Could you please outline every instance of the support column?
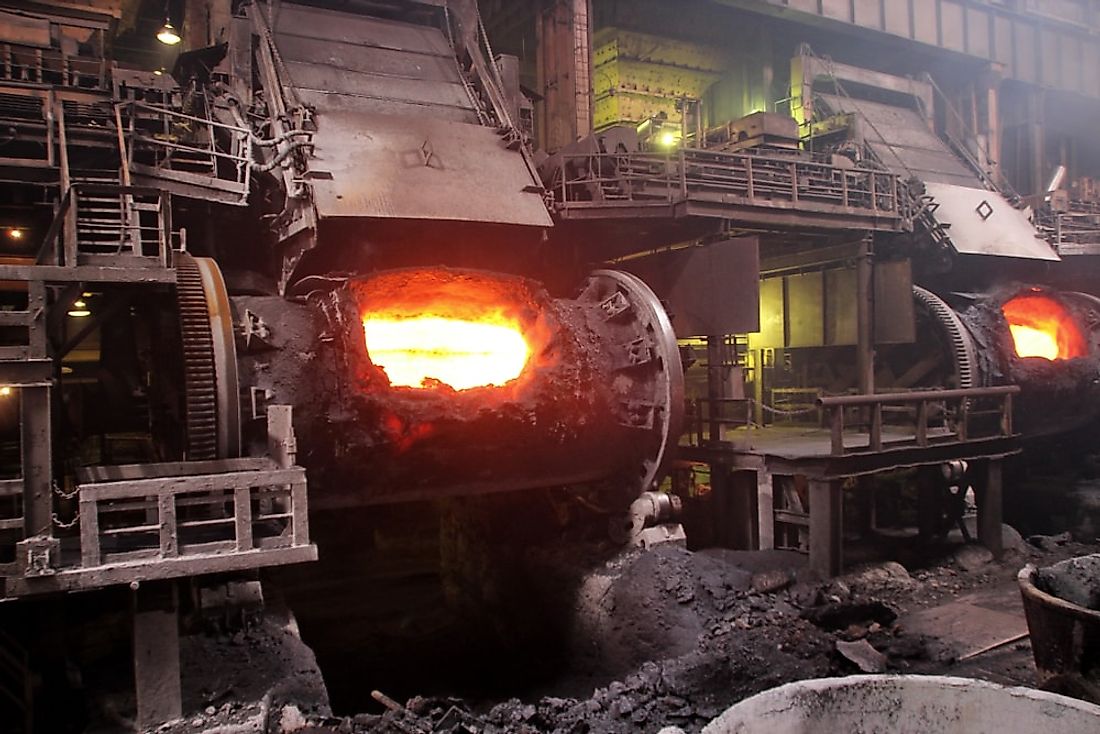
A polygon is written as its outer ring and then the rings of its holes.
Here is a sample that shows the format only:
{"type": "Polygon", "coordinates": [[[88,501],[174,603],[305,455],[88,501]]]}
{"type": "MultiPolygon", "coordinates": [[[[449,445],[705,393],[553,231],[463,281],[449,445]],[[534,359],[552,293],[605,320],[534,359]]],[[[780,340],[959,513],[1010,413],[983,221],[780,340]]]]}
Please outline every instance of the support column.
{"type": "Polygon", "coordinates": [[[1042,193],[1046,183],[1044,179],[1046,174],[1045,149],[1046,138],[1044,128],[1044,93],[1042,89],[1034,88],[1028,96],[1028,123],[1030,162],[1030,193],[1035,196],[1042,193]]]}
{"type": "Polygon", "coordinates": [[[765,349],[753,349],[754,362],[753,401],[753,421],[756,426],[764,427],[764,359],[765,349]]]}
{"type": "Polygon", "coordinates": [[[811,573],[824,578],[840,575],[842,568],[842,497],[841,482],[837,480],[809,479],[809,547],[809,565],[811,573]]]}
{"type": "Polygon", "coordinates": [[[1003,156],[1002,146],[1001,117],[999,99],[999,88],[1004,75],[1004,68],[1002,64],[992,61],[980,78],[985,104],[984,128],[986,136],[986,148],[991,159],[987,162],[995,178],[1001,174],[1000,162],[1003,156]]]}
{"type": "Polygon", "coordinates": [[[757,471],[757,550],[770,550],[775,548],[775,523],[773,475],[764,469],[757,471]]]}
{"type": "Polygon", "coordinates": [[[153,728],[166,721],[179,718],[182,714],[180,671],[177,588],[173,581],[143,583],[133,593],[133,643],[134,675],[137,706],[136,728],[141,731],[153,728]]]}
{"type": "Polygon", "coordinates": [[[755,547],[756,539],[754,534],[757,513],[755,491],[755,471],[732,471],[726,466],[719,464],[711,464],[712,512],[716,540],[721,547],[747,551],[755,547]]]}
{"type": "Polygon", "coordinates": [[[39,535],[50,535],[52,530],[52,453],[50,388],[46,386],[20,387],[21,454],[24,489],[24,530],[27,538],[39,535]]]}
{"type": "Polygon", "coordinates": [[[870,235],[863,240],[857,263],[857,331],[858,377],[859,392],[866,395],[874,393],[874,326],[873,322],[874,304],[873,273],[873,245],[870,235]]]}
{"type": "Polygon", "coordinates": [[[712,442],[722,441],[724,427],[719,419],[724,415],[722,400],[725,396],[725,387],[726,381],[723,374],[723,337],[713,335],[706,337],[707,355],[707,393],[709,421],[708,430],[708,439],[712,442]]]}
{"type": "Polygon", "coordinates": [[[538,103],[539,139],[543,148],[554,151],[586,135],[591,131],[592,103],[590,72],[590,53],[589,0],[556,0],[536,15],[536,63],[539,91],[544,98],[538,103]]]}
{"type": "Polygon", "coordinates": [[[987,462],[984,473],[974,485],[977,504],[977,529],[979,542],[991,551],[995,559],[1000,559],[1003,554],[1003,544],[1002,469],[1002,459],[992,459],[987,462]]]}

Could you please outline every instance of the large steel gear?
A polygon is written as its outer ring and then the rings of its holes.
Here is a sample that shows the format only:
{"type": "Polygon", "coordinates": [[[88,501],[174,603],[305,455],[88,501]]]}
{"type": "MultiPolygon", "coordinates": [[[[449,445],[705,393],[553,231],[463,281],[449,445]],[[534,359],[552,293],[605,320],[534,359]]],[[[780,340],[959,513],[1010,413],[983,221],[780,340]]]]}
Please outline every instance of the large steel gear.
{"type": "Polygon", "coordinates": [[[230,308],[224,283],[215,261],[181,254],[176,260],[177,282],[177,296],[183,360],[186,438],[186,455],[189,460],[197,460],[230,457],[238,454],[240,449],[240,424],[237,369],[230,308]]]}
{"type": "Polygon", "coordinates": [[[939,324],[943,329],[950,342],[952,353],[952,360],[957,380],[956,388],[970,388],[978,386],[976,381],[977,369],[977,355],[973,339],[968,331],[954,310],[935,294],[918,286],[913,286],[914,297],[939,324]]]}

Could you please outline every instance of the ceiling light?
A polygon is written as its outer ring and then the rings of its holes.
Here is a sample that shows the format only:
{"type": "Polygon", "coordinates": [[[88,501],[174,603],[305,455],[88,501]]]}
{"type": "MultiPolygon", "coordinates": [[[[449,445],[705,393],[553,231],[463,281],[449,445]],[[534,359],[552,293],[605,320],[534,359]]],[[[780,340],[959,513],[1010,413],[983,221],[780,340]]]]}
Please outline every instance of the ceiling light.
{"type": "Polygon", "coordinates": [[[166,45],[172,46],[177,44],[181,41],[181,37],[177,31],[172,25],[169,18],[166,17],[165,22],[156,35],[157,40],[166,45]]]}
{"type": "Polygon", "coordinates": [[[72,307],[68,312],[68,316],[72,317],[81,318],[86,317],[91,315],[91,313],[87,306],[86,302],[78,298],[72,305],[72,307]]]}
{"type": "Polygon", "coordinates": [[[25,230],[17,227],[7,229],[7,235],[10,239],[18,241],[23,239],[26,234],[25,230]]]}

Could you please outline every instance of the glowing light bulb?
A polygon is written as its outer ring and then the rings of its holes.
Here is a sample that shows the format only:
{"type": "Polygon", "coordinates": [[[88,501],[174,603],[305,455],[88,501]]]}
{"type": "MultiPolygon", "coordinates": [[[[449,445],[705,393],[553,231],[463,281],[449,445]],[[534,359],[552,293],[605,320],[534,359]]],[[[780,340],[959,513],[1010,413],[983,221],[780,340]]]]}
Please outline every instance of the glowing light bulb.
{"type": "Polygon", "coordinates": [[[165,22],[156,35],[157,40],[166,45],[172,46],[180,43],[181,37],[171,23],[169,19],[166,18],[165,22]]]}
{"type": "Polygon", "coordinates": [[[86,317],[91,315],[91,313],[87,306],[86,301],[79,299],[73,302],[72,307],[68,312],[69,317],[81,318],[86,317]]]}

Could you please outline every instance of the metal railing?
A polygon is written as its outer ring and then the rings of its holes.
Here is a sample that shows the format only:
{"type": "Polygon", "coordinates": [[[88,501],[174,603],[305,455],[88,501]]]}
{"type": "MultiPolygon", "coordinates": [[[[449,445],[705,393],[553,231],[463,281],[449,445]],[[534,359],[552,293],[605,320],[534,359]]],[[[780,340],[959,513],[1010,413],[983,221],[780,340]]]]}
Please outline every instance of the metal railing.
{"type": "Polygon", "coordinates": [[[1056,248],[1066,245],[1100,245],[1100,203],[1081,201],[1070,201],[1067,208],[1063,211],[1054,210],[1047,202],[1035,209],[1035,224],[1047,240],[1056,248]]]}
{"type": "Polygon", "coordinates": [[[565,154],[552,189],[558,206],[580,203],[664,202],[673,203],[696,197],[735,197],[747,203],[781,202],[809,209],[819,206],[894,217],[907,217],[909,199],[898,176],[889,172],[839,167],[813,161],[697,149],[682,149],[666,153],[650,152],[565,154]]]}
{"type": "Polygon", "coordinates": [[[186,175],[197,174],[232,184],[244,201],[249,191],[252,163],[251,149],[252,132],[245,128],[139,101],[127,101],[116,104],[116,124],[122,132],[124,150],[123,156],[129,170],[141,165],[157,171],[186,175]],[[209,170],[204,173],[188,169],[205,163],[209,163],[209,170]]]}
{"type": "MultiPolygon", "coordinates": [[[[305,471],[300,467],[276,468],[267,460],[268,468],[258,468],[263,460],[235,459],[244,469],[219,473],[201,473],[79,484],[80,566],[84,570],[110,564],[140,562],[154,563],[176,559],[309,546],[305,471]]],[[[166,471],[178,472],[181,465],[166,465],[166,471]]],[[[156,465],[142,465],[141,470],[148,473],[156,465]]]]}
{"type": "MultiPolygon", "coordinates": [[[[891,446],[908,445],[927,447],[935,443],[965,442],[970,440],[1012,437],[1013,433],[1013,396],[1021,390],[1017,385],[991,387],[859,395],[829,396],[818,398],[817,405],[826,411],[830,434],[832,455],[839,456],[855,453],[882,451],[883,447],[884,409],[916,407],[911,438],[891,439],[891,446]],[[862,415],[857,421],[868,428],[868,441],[865,445],[845,446],[846,411],[862,415]],[[930,419],[934,408],[943,428],[936,434],[930,433],[930,419]],[[861,417],[869,412],[870,418],[861,417]]],[[[903,409],[900,414],[909,413],[903,409]]]]}
{"type": "Polygon", "coordinates": [[[72,266],[90,263],[94,258],[111,257],[133,257],[156,258],[160,265],[167,266],[170,246],[171,228],[169,193],[153,188],[115,184],[78,182],[71,185],[63,198],[39,249],[35,264],[72,266]],[[92,203],[105,204],[102,208],[108,214],[97,219],[85,218],[92,203]]]}
{"type": "Polygon", "coordinates": [[[0,81],[27,84],[58,86],[89,90],[106,91],[110,86],[110,65],[106,59],[73,56],[54,49],[46,49],[3,42],[0,46],[0,81]]]}

